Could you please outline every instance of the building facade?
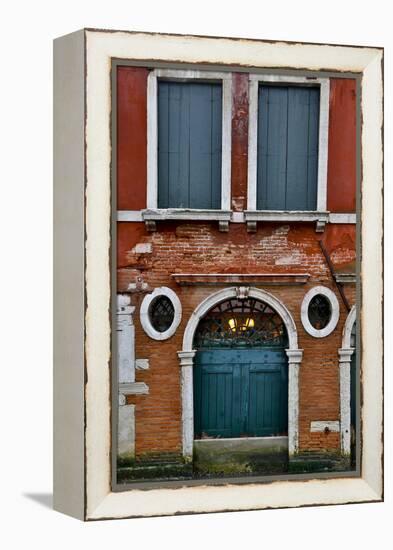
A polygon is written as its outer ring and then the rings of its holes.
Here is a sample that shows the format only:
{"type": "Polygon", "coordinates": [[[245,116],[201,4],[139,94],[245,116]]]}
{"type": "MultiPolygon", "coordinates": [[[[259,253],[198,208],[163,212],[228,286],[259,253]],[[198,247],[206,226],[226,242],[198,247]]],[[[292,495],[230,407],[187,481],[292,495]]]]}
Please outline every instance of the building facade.
{"type": "Polygon", "coordinates": [[[118,386],[117,434],[118,480],[171,477],[346,469],[354,466],[356,434],[356,220],[357,80],[347,75],[300,73],[286,74],[240,68],[117,62],[113,64],[113,176],[116,193],[117,281],[116,381],[118,386]]]}

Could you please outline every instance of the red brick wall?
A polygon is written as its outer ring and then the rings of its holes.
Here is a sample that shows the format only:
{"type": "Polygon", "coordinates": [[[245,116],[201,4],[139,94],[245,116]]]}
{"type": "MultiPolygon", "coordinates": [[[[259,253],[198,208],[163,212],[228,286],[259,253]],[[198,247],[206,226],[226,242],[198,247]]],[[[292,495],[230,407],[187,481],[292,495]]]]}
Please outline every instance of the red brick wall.
{"type": "MultiPolygon", "coordinates": [[[[137,372],[137,381],[144,381],[150,388],[149,395],[129,398],[129,403],[136,403],[136,453],[141,454],[154,451],[181,452],[181,413],[180,370],[177,352],[182,349],[182,340],[185,327],[193,311],[204,298],[221,287],[179,287],[170,274],[191,272],[294,273],[308,273],[312,276],[306,285],[294,286],[260,286],[280,299],[293,315],[299,334],[299,346],[305,350],[300,375],[300,449],[339,448],[339,435],[332,433],[328,435],[310,432],[310,421],[315,420],[339,420],[339,381],[338,350],[341,346],[342,329],[347,315],[340,296],[335,287],[317,241],[318,235],[311,224],[295,225],[267,224],[259,228],[256,234],[248,234],[244,224],[231,224],[229,233],[219,233],[216,223],[207,224],[203,223],[193,224],[182,222],[161,225],[156,233],[145,233],[143,224],[119,223],[119,235],[122,246],[118,283],[119,292],[126,291],[130,283],[134,283],[137,275],[153,289],[158,286],[168,286],[177,292],[183,307],[182,322],[174,336],[163,342],[154,341],[145,334],[139,323],[139,310],[144,294],[134,294],[132,300],[136,308],[134,319],[136,330],[136,357],[150,359],[150,370],[137,372]],[[308,335],[301,326],[300,307],[305,293],[316,284],[322,284],[334,290],[340,304],[340,321],[335,331],[326,338],[316,339],[308,335]],[[152,243],[152,253],[138,254],[132,251],[136,243],[152,243]]],[[[352,255],[352,250],[341,246],[340,255],[352,255]]],[[[346,290],[349,300],[354,300],[353,291],[346,290]]]]}

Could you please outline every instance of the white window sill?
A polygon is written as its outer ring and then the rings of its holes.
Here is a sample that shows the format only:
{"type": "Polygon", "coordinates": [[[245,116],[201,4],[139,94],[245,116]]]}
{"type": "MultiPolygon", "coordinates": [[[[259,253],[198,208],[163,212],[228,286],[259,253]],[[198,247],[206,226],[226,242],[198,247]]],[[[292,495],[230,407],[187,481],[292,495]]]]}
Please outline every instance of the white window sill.
{"type": "Polygon", "coordinates": [[[329,218],[329,211],[291,211],[269,210],[247,210],[245,213],[245,221],[279,221],[283,220],[292,221],[323,221],[327,222],[329,218]]]}
{"type": "Polygon", "coordinates": [[[335,224],[356,224],[356,213],[330,213],[326,211],[290,211],[256,210],[250,210],[243,212],[232,212],[228,210],[177,209],[145,209],[136,211],[120,210],[117,213],[117,221],[122,222],[152,222],[166,220],[200,220],[205,221],[214,220],[225,223],[229,222],[236,223],[255,223],[259,221],[293,221],[308,222],[316,221],[322,224],[329,222],[335,224]]]}
{"type": "Polygon", "coordinates": [[[203,220],[230,221],[231,217],[231,211],[222,210],[200,209],[185,209],[170,208],[166,209],[146,209],[141,211],[143,221],[180,220],[203,220]]]}
{"type": "Polygon", "coordinates": [[[231,219],[231,210],[189,209],[147,209],[141,211],[142,218],[146,225],[148,231],[156,231],[156,221],[178,220],[199,221],[218,221],[220,231],[227,232],[229,229],[229,223],[231,219]]]}
{"type": "Polygon", "coordinates": [[[247,223],[249,231],[256,231],[256,223],[259,221],[284,221],[307,222],[316,222],[316,232],[323,232],[326,224],[329,220],[329,211],[291,211],[269,210],[247,210],[245,213],[245,220],[247,223]]]}

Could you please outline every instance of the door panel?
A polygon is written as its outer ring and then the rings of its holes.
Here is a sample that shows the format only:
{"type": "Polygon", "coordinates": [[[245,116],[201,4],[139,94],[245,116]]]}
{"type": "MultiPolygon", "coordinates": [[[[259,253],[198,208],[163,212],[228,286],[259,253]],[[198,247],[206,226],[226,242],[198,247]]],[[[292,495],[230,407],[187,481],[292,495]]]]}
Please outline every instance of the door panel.
{"type": "Polygon", "coordinates": [[[267,349],[256,349],[206,350],[197,352],[194,373],[194,412],[196,437],[218,437],[265,436],[283,434],[287,432],[287,408],[288,390],[287,361],[285,351],[277,348],[267,349]]]}

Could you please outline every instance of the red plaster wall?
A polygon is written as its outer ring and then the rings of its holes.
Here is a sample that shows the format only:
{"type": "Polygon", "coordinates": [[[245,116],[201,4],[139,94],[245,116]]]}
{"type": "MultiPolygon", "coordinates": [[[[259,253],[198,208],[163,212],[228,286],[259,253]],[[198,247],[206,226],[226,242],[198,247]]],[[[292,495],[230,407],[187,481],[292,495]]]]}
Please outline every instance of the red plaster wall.
{"type": "Polygon", "coordinates": [[[147,68],[119,66],[117,70],[117,101],[118,105],[117,126],[117,208],[125,210],[137,210],[146,208],[147,166],[147,77],[149,72],[147,68]]]}
{"type": "Polygon", "coordinates": [[[328,148],[328,182],[327,205],[328,210],[332,212],[355,212],[356,208],[356,79],[337,79],[331,78],[330,83],[329,137],[328,148]]]}
{"type": "Polygon", "coordinates": [[[322,238],[323,242],[335,268],[339,269],[345,266],[345,265],[354,263],[356,259],[356,226],[352,224],[327,224],[322,238]]]}
{"type": "Polygon", "coordinates": [[[232,78],[232,166],[231,180],[232,208],[235,211],[246,210],[247,206],[248,140],[249,89],[248,73],[233,73],[232,78]]]}

